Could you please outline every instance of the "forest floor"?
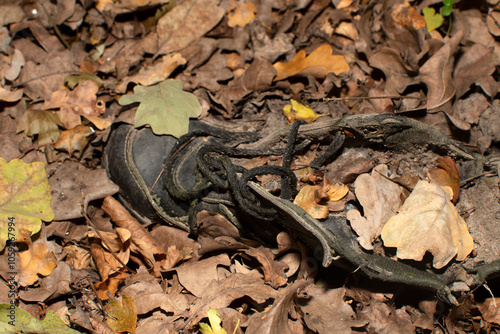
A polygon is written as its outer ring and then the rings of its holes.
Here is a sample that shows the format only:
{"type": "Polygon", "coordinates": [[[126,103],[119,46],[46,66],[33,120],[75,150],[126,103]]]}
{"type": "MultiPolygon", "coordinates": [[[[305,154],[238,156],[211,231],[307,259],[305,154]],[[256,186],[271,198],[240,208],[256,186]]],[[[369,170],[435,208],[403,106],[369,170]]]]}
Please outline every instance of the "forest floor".
{"type": "MultiPolygon", "coordinates": [[[[318,169],[309,167],[337,134],[333,133],[295,153],[290,166],[299,180],[295,203],[320,222],[339,216],[361,252],[387,257],[440,276],[462,273],[464,282],[474,267],[500,259],[500,204],[499,183],[500,101],[498,97],[500,77],[500,7],[497,0],[471,1],[244,0],[112,1],[106,0],[0,1],[0,327],[4,333],[192,333],[500,333],[500,284],[492,277],[472,290],[454,294],[458,305],[451,305],[426,289],[366,278],[357,268],[322,267],[320,258],[285,226],[274,242],[264,243],[235,228],[225,216],[204,210],[196,214],[197,236],[155,220],[141,225],[119,202],[120,187],[108,177],[102,161],[110,134],[120,123],[150,129],[158,136],[180,137],[187,132],[190,118],[230,131],[252,133],[259,139],[301,120],[313,125],[365,114],[394,114],[418,120],[456,143],[463,156],[435,149],[440,143],[413,137],[412,150],[401,143],[373,137],[379,128],[366,127],[359,133],[343,128],[344,146],[318,169]],[[437,203],[428,217],[419,209],[437,203]]],[[[245,168],[283,164],[283,157],[261,155],[243,162],[245,168]]],[[[264,174],[256,178],[264,188],[277,193],[281,183],[264,174]]],[[[163,165],[162,154],[150,164],[163,165]]]]}

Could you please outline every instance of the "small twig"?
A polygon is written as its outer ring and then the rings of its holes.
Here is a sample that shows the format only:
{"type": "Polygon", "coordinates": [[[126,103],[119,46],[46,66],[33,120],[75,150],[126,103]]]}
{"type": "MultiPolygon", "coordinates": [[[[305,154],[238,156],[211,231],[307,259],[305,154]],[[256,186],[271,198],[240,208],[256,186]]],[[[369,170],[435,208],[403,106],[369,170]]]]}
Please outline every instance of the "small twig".
{"type": "Polygon", "coordinates": [[[79,72],[71,71],[61,71],[63,72],[58,72],[50,73],[38,76],[13,85],[11,86],[14,88],[16,88],[20,86],[23,86],[28,83],[34,81],[45,78],[51,76],[63,74],[76,74],[79,72]]]}
{"type": "Polygon", "coordinates": [[[48,12],[45,7],[43,3],[40,0],[39,2],[44,12],[47,16],[49,20],[50,23],[54,29],[56,34],[60,40],[66,48],[66,49],[70,49],[70,45],[67,42],[63,37],[60,31],[52,17],[48,12]]]}
{"type": "Polygon", "coordinates": [[[353,97],[333,98],[325,98],[322,100],[327,101],[341,101],[360,100],[366,100],[387,99],[416,99],[422,101],[422,99],[418,97],[410,96],[374,96],[372,97],[353,97]]]}
{"type": "Polygon", "coordinates": [[[86,278],[93,293],[97,299],[97,301],[102,312],[104,313],[104,307],[102,303],[101,298],[99,297],[95,288],[89,277],[86,277],[86,278]]]}
{"type": "Polygon", "coordinates": [[[480,177],[485,176],[491,176],[495,175],[495,173],[490,171],[486,172],[484,172],[475,176],[473,176],[460,182],[460,187],[462,187],[469,182],[480,177]]]}
{"type": "Polygon", "coordinates": [[[45,144],[33,145],[31,146],[25,151],[15,158],[16,159],[20,159],[24,157],[27,153],[35,149],[46,146],[51,145],[56,143],[54,142],[50,142],[45,144]]]}

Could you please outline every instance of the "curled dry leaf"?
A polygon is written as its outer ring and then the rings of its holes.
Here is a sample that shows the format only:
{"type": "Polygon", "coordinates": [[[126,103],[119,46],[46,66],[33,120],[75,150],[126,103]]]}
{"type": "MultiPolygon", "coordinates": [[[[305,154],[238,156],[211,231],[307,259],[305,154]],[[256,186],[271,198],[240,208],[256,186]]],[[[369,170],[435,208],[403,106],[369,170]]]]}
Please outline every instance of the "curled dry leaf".
{"type": "Polygon", "coordinates": [[[437,161],[439,165],[439,168],[431,168],[428,173],[430,178],[432,182],[440,186],[448,186],[452,189],[453,193],[453,203],[457,203],[460,191],[460,183],[459,172],[455,164],[454,160],[449,157],[438,157],[437,161]]]}
{"type": "Polygon", "coordinates": [[[455,255],[458,262],[464,260],[473,248],[473,240],[468,231],[467,225],[451,202],[453,193],[450,187],[441,187],[435,184],[424,181],[419,181],[410,195],[400,209],[397,215],[391,218],[382,229],[381,234],[385,247],[397,247],[397,257],[404,259],[422,260],[427,250],[434,255],[433,266],[438,269],[443,268],[455,255]]]}
{"type": "Polygon", "coordinates": [[[245,333],[254,334],[262,334],[283,333],[290,334],[294,333],[288,325],[288,321],[289,313],[294,311],[294,301],[302,290],[311,284],[311,282],[304,280],[298,280],[280,292],[280,298],[276,299],[268,311],[263,314],[254,314],[249,320],[249,325],[245,333]]]}
{"type": "Polygon", "coordinates": [[[345,36],[353,40],[357,40],[359,38],[359,34],[358,31],[353,23],[343,21],[339,23],[339,24],[335,29],[335,33],[338,34],[345,36]]]}
{"type": "Polygon", "coordinates": [[[116,232],[122,229],[130,232],[130,251],[142,255],[147,266],[150,267],[154,265],[158,276],[160,268],[166,269],[171,268],[180,261],[190,257],[192,249],[184,253],[177,249],[176,245],[169,245],[166,250],[159,246],[144,227],[135,219],[129,213],[119,202],[109,195],[104,200],[102,208],[119,227],[116,232]]]}
{"type": "Polygon", "coordinates": [[[408,86],[416,82],[416,79],[411,74],[411,70],[401,57],[400,53],[394,49],[386,47],[382,47],[381,50],[368,57],[370,65],[383,71],[386,78],[385,92],[389,95],[396,95],[402,93],[406,88],[408,86]]]}
{"type": "Polygon", "coordinates": [[[419,77],[424,82],[428,89],[427,104],[426,106],[429,110],[437,108],[442,106],[453,98],[456,92],[452,76],[454,61],[454,55],[458,49],[458,46],[463,36],[463,32],[458,32],[431,57],[423,64],[419,71],[419,77]]]}
{"type": "Polygon", "coordinates": [[[299,192],[295,198],[293,204],[297,205],[303,209],[308,213],[315,219],[324,219],[328,217],[329,210],[327,206],[318,204],[324,197],[324,194],[321,186],[317,185],[314,186],[310,185],[305,185],[299,192]]]}
{"type": "Polygon", "coordinates": [[[405,1],[405,2],[398,4],[394,5],[391,12],[391,16],[396,24],[400,27],[410,30],[412,29],[417,30],[421,28],[426,26],[426,21],[422,15],[418,14],[414,7],[410,3],[405,1]]]}
{"type": "Polygon", "coordinates": [[[53,252],[48,251],[47,246],[43,241],[40,240],[30,245],[27,251],[21,252],[19,254],[21,265],[21,271],[18,275],[19,283],[20,286],[27,286],[35,283],[38,279],[38,275],[49,276],[57,266],[57,260],[53,252]]]}
{"type": "Polygon", "coordinates": [[[282,80],[291,76],[299,75],[300,76],[306,76],[311,75],[317,78],[325,78],[328,73],[335,73],[336,75],[347,72],[349,70],[349,66],[343,55],[332,55],[332,50],[330,45],[326,44],[319,47],[307,56],[305,51],[301,50],[287,63],[278,62],[273,65],[277,72],[277,75],[274,79],[274,81],[282,80]]]}
{"type": "Polygon", "coordinates": [[[92,230],[88,232],[88,237],[96,239],[90,248],[92,256],[101,277],[104,281],[112,274],[116,272],[124,266],[112,255],[114,254],[121,262],[126,264],[130,258],[130,243],[126,241],[129,239],[125,236],[126,230],[120,229],[125,233],[100,232],[100,234],[104,239],[104,241],[100,239],[100,236],[92,230]]]}
{"type": "Polygon", "coordinates": [[[261,263],[264,274],[264,278],[267,284],[271,285],[275,289],[286,284],[288,279],[285,271],[288,269],[286,264],[275,260],[274,255],[269,248],[261,246],[257,248],[250,248],[245,250],[246,254],[254,258],[261,263]]]}
{"type": "Polygon", "coordinates": [[[491,34],[495,36],[500,36],[500,23],[499,25],[500,19],[500,12],[496,11],[492,11],[492,12],[488,14],[486,22],[487,24],[488,29],[491,34]]]}
{"type": "Polygon", "coordinates": [[[303,209],[314,218],[319,219],[324,219],[328,218],[329,209],[327,205],[318,204],[322,201],[338,201],[347,195],[349,191],[348,187],[342,184],[336,185],[332,185],[327,181],[325,185],[322,186],[318,185],[307,185],[302,188],[294,199],[294,203],[303,209]]]}

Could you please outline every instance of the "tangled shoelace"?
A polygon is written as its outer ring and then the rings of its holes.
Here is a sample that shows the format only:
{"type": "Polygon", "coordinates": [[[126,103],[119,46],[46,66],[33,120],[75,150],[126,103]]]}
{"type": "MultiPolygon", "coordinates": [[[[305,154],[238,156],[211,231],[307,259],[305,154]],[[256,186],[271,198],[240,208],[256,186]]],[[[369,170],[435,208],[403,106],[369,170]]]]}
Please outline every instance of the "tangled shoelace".
{"type": "Polygon", "coordinates": [[[295,122],[291,126],[286,147],[282,149],[241,149],[228,146],[221,140],[208,142],[200,147],[196,155],[195,184],[191,189],[181,189],[176,180],[176,172],[182,162],[191,152],[187,149],[193,138],[201,136],[211,136],[222,140],[225,133],[217,131],[204,130],[194,131],[180,138],[172,150],[173,154],[166,159],[164,169],[164,184],[171,195],[178,199],[189,201],[191,205],[188,216],[188,223],[191,231],[196,231],[196,225],[195,218],[199,201],[203,199],[204,194],[207,194],[210,187],[216,187],[220,190],[229,191],[240,209],[256,218],[264,220],[274,220],[277,214],[277,209],[270,207],[264,207],[249,189],[246,184],[258,175],[276,175],[281,177],[281,185],[280,198],[289,199],[297,193],[297,178],[290,168],[292,157],[295,151],[301,149],[300,145],[296,148],[295,143],[300,125],[305,122],[295,122]],[[281,166],[269,165],[256,167],[249,169],[233,164],[231,158],[246,158],[258,156],[269,156],[271,155],[283,155],[283,162],[281,166]]]}

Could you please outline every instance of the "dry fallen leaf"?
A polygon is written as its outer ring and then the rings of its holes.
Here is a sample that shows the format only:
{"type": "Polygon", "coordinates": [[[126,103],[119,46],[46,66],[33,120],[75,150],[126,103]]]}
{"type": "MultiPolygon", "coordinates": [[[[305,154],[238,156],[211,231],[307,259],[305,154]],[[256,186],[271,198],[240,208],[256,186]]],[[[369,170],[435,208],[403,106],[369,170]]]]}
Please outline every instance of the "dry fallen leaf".
{"type": "Polygon", "coordinates": [[[54,213],[54,220],[68,220],[83,217],[82,212],[82,207],[87,208],[88,202],[110,196],[118,192],[119,187],[108,178],[105,169],[89,169],[76,162],[64,162],[49,179],[49,183],[52,199],[50,205],[54,213]]]}
{"type": "Polygon", "coordinates": [[[419,77],[424,82],[428,89],[427,104],[426,106],[428,110],[435,109],[442,106],[453,98],[456,92],[452,77],[454,61],[454,54],[458,51],[458,46],[463,36],[463,33],[458,32],[422,65],[419,71],[419,77]]]}
{"type": "Polygon", "coordinates": [[[448,186],[452,189],[453,193],[453,203],[457,203],[460,191],[460,183],[459,172],[455,164],[454,160],[449,157],[439,157],[437,160],[439,168],[431,168],[428,173],[430,178],[432,182],[440,186],[448,186]]]}
{"type": "Polygon", "coordinates": [[[487,299],[483,302],[477,304],[477,309],[481,312],[481,316],[485,321],[499,325],[500,325],[500,309],[498,306],[500,303],[500,298],[496,297],[497,298],[489,298],[487,299]]]}
{"type": "Polygon", "coordinates": [[[230,6],[229,11],[227,15],[228,21],[228,26],[233,28],[237,26],[244,27],[249,23],[255,18],[255,12],[257,11],[255,6],[252,2],[248,1],[237,1],[233,0],[230,6]]]}
{"type": "Polygon", "coordinates": [[[307,56],[305,51],[301,50],[287,63],[278,62],[273,65],[277,72],[277,75],[274,79],[274,81],[282,80],[291,76],[306,76],[311,75],[317,78],[325,78],[328,73],[335,73],[336,75],[347,72],[349,70],[349,66],[343,55],[332,55],[332,49],[330,45],[326,44],[319,47],[307,56]]]}
{"type": "MultiPolygon", "coordinates": [[[[52,93],[49,101],[44,103],[43,109],[61,109],[57,112],[60,120],[66,129],[71,129],[81,124],[81,115],[93,121],[93,117],[98,118],[105,111],[105,104],[98,100],[96,95],[99,89],[99,85],[95,82],[91,80],[86,80],[86,81],[78,85],[74,90],[70,91],[66,89],[56,91],[52,93]]],[[[102,127],[102,123],[95,126],[102,127]]]]}
{"type": "Polygon", "coordinates": [[[112,328],[115,333],[120,333],[125,332],[136,333],[137,318],[137,314],[135,305],[133,299],[127,295],[122,295],[121,302],[114,300],[107,302],[104,308],[106,316],[105,322],[112,328]]]}
{"type": "Polygon", "coordinates": [[[57,260],[53,252],[47,251],[47,245],[39,239],[38,241],[32,244],[29,244],[29,248],[27,251],[21,252],[19,254],[21,265],[21,272],[18,274],[20,286],[26,286],[34,284],[38,279],[38,275],[49,276],[57,266],[57,260]]]}
{"type": "Polygon", "coordinates": [[[335,33],[338,34],[345,36],[353,40],[357,40],[359,38],[359,34],[358,31],[353,23],[349,22],[342,21],[335,29],[335,33]]]}
{"type": "Polygon", "coordinates": [[[495,36],[500,36],[500,23],[499,25],[500,19],[500,12],[496,11],[491,11],[487,17],[486,22],[490,33],[495,36]]]}
{"type": "Polygon", "coordinates": [[[320,334],[324,334],[331,333],[333,327],[336,333],[353,333],[351,327],[362,327],[367,324],[367,320],[356,320],[355,313],[350,305],[344,300],[345,296],[346,288],[342,287],[335,289],[325,289],[316,285],[310,285],[304,290],[309,298],[308,303],[299,306],[304,315],[304,320],[309,329],[320,334]]]}
{"type": "Polygon", "coordinates": [[[410,195],[400,209],[397,215],[391,218],[382,229],[381,236],[386,247],[397,247],[397,257],[404,259],[422,260],[427,250],[434,255],[433,266],[438,269],[443,268],[455,255],[458,262],[464,260],[473,248],[473,240],[468,231],[467,225],[451,202],[453,193],[450,187],[441,187],[435,184],[424,181],[419,181],[410,195]]]}
{"type": "Polygon", "coordinates": [[[326,179],[325,179],[322,186],[318,185],[306,185],[302,188],[294,199],[294,203],[310,214],[313,218],[320,219],[328,218],[329,208],[326,204],[329,204],[326,202],[335,202],[340,200],[348,194],[349,190],[346,185],[339,184],[333,185],[326,179]],[[325,205],[319,204],[323,200],[325,205]]]}
{"type": "Polygon", "coordinates": [[[134,275],[127,279],[127,285],[120,293],[132,296],[136,308],[137,314],[145,314],[159,308],[168,313],[178,314],[184,312],[189,306],[184,293],[171,289],[166,293],[154,276],[150,274],[144,266],[141,266],[134,275]]]}
{"type": "Polygon", "coordinates": [[[143,86],[150,86],[158,83],[167,79],[170,75],[177,67],[186,63],[186,59],[184,59],[180,53],[176,53],[172,55],[166,55],[164,56],[152,66],[134,75],[130,76],[125,79],[116,87],[115,91],[118,93],[124,93],[127,91],[127,87],[130,82],[138,83],[143,86]]]}
{"type": "Polygon", "coordinates": [[[252,248],[245,250],[245,254],[246,254],[254,258],[262,264],[262,269],[264,274],[264,278],[267,284],[271,285],[275,289],[286,284],[288,280],[286,273],[287,267],[285,263],[276,260],[274,255],[269,248],[261,246],[257,248],[252,248]]]}
{"type": "Polygon", "coordinates": [[[158,43],[160,49],[158,54],[165,54],[182,49],[198,39],[213,28],[222,18],[226,11],[218,5],[220,1],[212,0],[197,1],[195,0],[186,0],[176,6],[162,17],[157,23],[158,43]]]}
{"type": "Polygon", "coordinates": [[[207,287],[214,281],[219,281],[219,276],[217,268],[220,266],[230,267],[231,262],[227,254],[223,253],[216,256],[212,256],[196,262],[187,262],[175,268],[181,285],[192,294],[198,297],[202,297],[205,295],[207,287]]]}
{"type": "Polygon", "coordinates": [[[128,230],[120,228],[116,228],[116,233],[100,231],[100,236],[91,229],[88,233],[88,237],[94,241],[90,248],[91,253],[102,280],[105,281],[110,275],[119,271],[124,266],[116,259],[118,258],[122,263],[126,264],[130,258],[130,233],[128,230]],[[100,237],[102,237],[106,240],[101,240],[100,237]],[[112,251],[115,256],[111,253],[112,251]]]}
{"type": "Polygon", "coordinates": [[[265,284],[263,280],[248,275],[238,274],[233,274],[219,282],[214,281],[206,287],[205,291],[202,297],[194,302],[189,311],[190,318],[187,323],[186,329],[190,328],[199,322],[202,318],[206,317],[206,313],[210,307],[217,309],[226,307],[238,299],[243,297],[248,298],[258,305],[263,303],[272,298],[275,298],[280,294],[270,286],[265,284]]]}
{"type": "Polygon", "coordinates": [[[308,213],[315,219],[324,219],[328,217],[329,211],[328,206],[318,204],[325,196],[323,191],[322,186],[318,185],[313,186],[311,185],[305,185],[299,192],[295,198],[293,203],[303,209],[308,213]]]}
{"type": "Polygon", "coordinates": [[[426,22],[422,16],[413,8],[409,2],[405,1],[405,2],[398,4],[394,5],[391,12],[391,16],[395,22],[399,27],[403,27],[409,30],[412,28],[416,30],[426,26],[426,22]]]}
{"type": "Polygon", "coordinates": [[[250,317],[249,324],[245,333],[252,334],[264,334],[283,333],[290,334],[297,333],[289,328],[288,321],[289,313],[294,311],[294,301],[302,290],[311,284],[311,283],[305,280],[298,280],[281,291],[280,292],[280,297],[276,299],[271,307],[265,312],[261,313],[257,313],[250,317]]]}
{"type": "Polygon", "coordinates": [[[359,235],[358,241],[362,247],[368,250],[373,249],[372,242],[379,236],[383,226],[396,212],[401,204],[400,196],[403,188],[394,182],[387,179],[389,171],[387,165],[378,165],[373,170],[371,174],[363,174],[358,177],[354,183],[356,196],[363,208],[364,214],[364,218],[358,210],[354,209],[347,212],[346,217],[350,222],[352,229],[359,235]]]}
{"type": "Polygon", "coordinates": [[[54,145],[55,148],[59,150],[63,150],[69,153],[70,157],[73,156],[73,152],[80,152],[80,155],[87,145],[88,141],[88,136],[92,135],[94,132],[89,126],[79,125],[72,129],[66,130],[61,132],[57,141],[54,145]]]}

